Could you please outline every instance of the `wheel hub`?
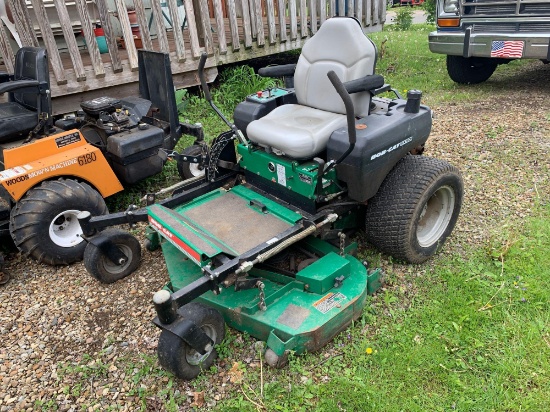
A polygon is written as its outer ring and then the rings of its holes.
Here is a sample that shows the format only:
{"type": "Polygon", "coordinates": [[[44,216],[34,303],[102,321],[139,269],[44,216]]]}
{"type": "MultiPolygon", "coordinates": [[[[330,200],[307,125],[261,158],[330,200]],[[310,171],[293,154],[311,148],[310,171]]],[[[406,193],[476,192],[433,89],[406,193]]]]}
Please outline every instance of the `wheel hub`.
{"type": "Polygon", "coordinates": [[[205,174],[205,172],[204,167],[197,163],[190,163],[189,166],[189,170],[194,177],[201,176],[205,174]]]}
{"type": "Polygon", "coordinates": [[[81,236],[82,232],[80,225],[76,216],[81,212],[77,210],[67,210],[54,217],[49,227],[49,235],[52,242],[61,247],[72,247],[79,244],[84,240],[81,236]]]}
{"type": "Polygon", "coordinates": [[[419,245],[422,247],[430,247],[439,240],[445,231],[451,219],[455,205],[455,194],[451,187],[447,186],[442,186],[430,197],[424,206],[420,216],[416,233],[419,245]]]}
{"type": "Polygon", "coordinates": [[[132,252],[131,248],[124,244],[117,244],[116,246],[120,249],[123,254],[128,257],[125,259],[121,259],[116,263],[112,262],[107,256],[103,256],[102,262],[104,267],[107,272],[113,275],[117,275],[122,272],[126,270],[126,269],[130,264],[132,260],[132,252]]]}
{"type": "MultiPolygon", "coordinates": [[[[213,346],[202,355],[196,350],[191,348],[186,354],[186,359],[189,365],[197,366],[201,364],[210,354],[213,348],[213,346]]],[[[206,324],[201,326],[201,328],[206,335],[214,342],[216,342],[217,336],[216,330],[212,325],[206,324]]]]}

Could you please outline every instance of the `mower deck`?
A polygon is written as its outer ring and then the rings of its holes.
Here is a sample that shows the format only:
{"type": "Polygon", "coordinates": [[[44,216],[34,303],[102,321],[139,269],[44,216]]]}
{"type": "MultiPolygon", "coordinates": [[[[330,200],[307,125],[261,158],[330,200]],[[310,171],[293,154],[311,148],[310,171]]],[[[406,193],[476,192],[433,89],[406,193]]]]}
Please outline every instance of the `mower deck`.
{"type": "MultiPolygon", "coordinates": [[[[255,266],[247,275],[226,280],[220,294],[208,291],[195,299],[217,309],[230,326],[267,342],[268,348],[281,358],[289,349],[299,353],[319,349],[361,314],[368,292],[373,292],[379,285],[380,270],[374,270],[369,274],[365,266],[350,254],[356,247],[351,244],[341,256],[338,249],[326,242],[311,236],[296,244],[297,255],[290,258],[297,270],[282,269],[280,260],[255,266]],[[250,286],[238,290],[232,286],[243,280],[250,286]],[[298,264],[307,258],[309,265],[298,264]]],[[[161,243],[171,281],[166,287],[172,292],[180,291],[205,277],[200,267],[210,263],[217,254],[239,257],[248,255],[259,245],[278,240],[302,220],[302,216],[243,186],[236,186],[229,191],[216,190],[173,210],[154,205],[149,208],[149,218],[152,225],[166,240],[161,243]]]]}

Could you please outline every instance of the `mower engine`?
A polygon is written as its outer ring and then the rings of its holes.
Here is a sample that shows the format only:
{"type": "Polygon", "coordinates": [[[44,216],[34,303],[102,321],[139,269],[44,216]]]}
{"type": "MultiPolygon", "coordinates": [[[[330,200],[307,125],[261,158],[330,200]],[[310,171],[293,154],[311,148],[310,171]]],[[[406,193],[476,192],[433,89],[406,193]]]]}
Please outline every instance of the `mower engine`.
{"type": "Polygon", "coordinates": [[[151,101],[137,97],[118,99],[107,97],[101,97],[81,103],[81,110],[77,114],[63,119],[56,122],[56,126],[66,131],[78,127],[88,143],[101,149],[118,178],[125,183],[130,184],[161,172],[166,156],[162,150],[165,133],[163,129],[157,126],[153,119],[147,116],[151,106],[151,101]]]}

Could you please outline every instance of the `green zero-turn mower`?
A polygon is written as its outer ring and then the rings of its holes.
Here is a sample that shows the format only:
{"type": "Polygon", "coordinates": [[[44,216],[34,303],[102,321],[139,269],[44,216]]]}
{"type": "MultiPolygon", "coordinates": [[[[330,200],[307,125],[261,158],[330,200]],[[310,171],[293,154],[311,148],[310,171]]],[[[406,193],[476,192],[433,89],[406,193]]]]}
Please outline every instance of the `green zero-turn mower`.
{"type": "Polygon", "coordinates": [[[377,51],[354,18],[329,18],[305,45],[297,64],[260,69],[261,75],[285,77],[285,87],[261,91],[246,98],[235,110],[233,124],[226,120],[213,103],[203,73],[206,55],[202,56],[199,68],[205,98],[231,128],[208,145],[201,139],[176,157],[183,180],[170,198],[155,203],[155,195],[149,195],[146,209],[92,218],[85,211],[78,216],[88,243],[84,258],[87,270],[100,281],[112,282],[131,273],[139,262],[139,242],[125,231],[104,228],[120,223],[149,222],[147,249],[162,248],[171,281],[153,297],[157,313],[154,323],[162,330],[157,350],[161,365],[179,377],[191,380],[215,361],[217,344],[224,338],[224,323],[266,342],[265,360],[272,366],[283,366],[290,351],[297,353],[319,349],[361,315],[368,294],[380,287],[381,271],[354,257],[358,245],[349,242],[351,231],[365,230],[367,240],[392,257],[419,264],[437,252],[456,224],[463,197],[463,185],[459,170],[446,162],[421,155],[431,129],[432,110],[420,104],[421,92],[409,91],[406,100],[384,83],[383,77],[374,73],[377,51]],[[392,99],[375,97],[388,90],[397,96],[392,99]]]}

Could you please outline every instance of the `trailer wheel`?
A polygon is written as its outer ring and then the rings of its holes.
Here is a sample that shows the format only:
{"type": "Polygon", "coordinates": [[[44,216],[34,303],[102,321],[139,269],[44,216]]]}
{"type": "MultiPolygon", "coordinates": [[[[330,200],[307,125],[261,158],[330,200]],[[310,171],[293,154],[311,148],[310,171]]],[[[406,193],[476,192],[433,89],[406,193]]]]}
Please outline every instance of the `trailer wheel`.
{"type": "MultiPolygon", "coordinates": [[[[205,168],[201,164],[195,163],[191,163],[178,159],[177,164],[177,168],[179,176],[184,180],[191,178],[200,176],[204,176],[205,172],[205,168]]],[[[186,148],[182,151],[181,155],[186,156],[190,156],[194,157],[202,154],[202,150],[201,146],[197,145],[193,145],[186,148]]]]}
{"type": "Polygon", "coordinates": [[[28,191],[12,210],[10,220],[10,232],[15,243],[19,250],[37,260],[52,265],[66,265],[82,259],[86,245],[81,236],[82,232],[76,216],[81,211],[88,211],[93,215],[101,215],[108,212],[105,202],[99,193],[88,184],[69,179],[61,179],[52,181],[44,181],[38,186],[28,191]]]}
{"type": "MultiPolygon", "coordinates": [[[[213,363],[217,356],[217,352],[214,346],[207,352],[202,355],[190,346],[178,336],[167,330],[163,330],[160,336],[157,349],[158,356],[160,365],[181,379],[190,380],[198,376],[201,371],[209,368],[213,363]]],[[[214,309],[196,302],[192,302],[179,309],[178,313],[184,318],[192,320],[199,327],[213,340],[215,346],[221,343],[225,334],[225,326],[223,318],[219,312],[214,309]]]]}
{"type": "Polygon", "coordinates": [[[454,82],[462,84],[476,84],[481,83],[489,79],[496,69],[498,65],[495,59],[478,57],[465,58],[461,56],[447,55],[446,65],[449,76],[454,82]]]}
{"type": "Polygon", "coordinates": [[[88,272],[96,279],[103,283],[110,284],[122,279],[135,271],[139,265],[141,258],[141,248],[139,242],[135,237],[123,230],[111,228],[104,230],[101,234],[109,238],[120,250],[128,259],[122,264],[117,264],[109,259],[97,246],[92,243],[88,243],[85,249],[84,256],[84,264],[88,272]]]}
{"type": "Polygon", "coordinates": [[[376,195],[368,202],[366,214],[366,230],[367,240],[382,251],[396,258],[405,260],[411,263],[422,263],[435,254],[453,230],[460,211],[463,198],[463,183],[459,170],[445,161],[422,156],[406,156],[398,162],[385,179],[376,195]]]}

